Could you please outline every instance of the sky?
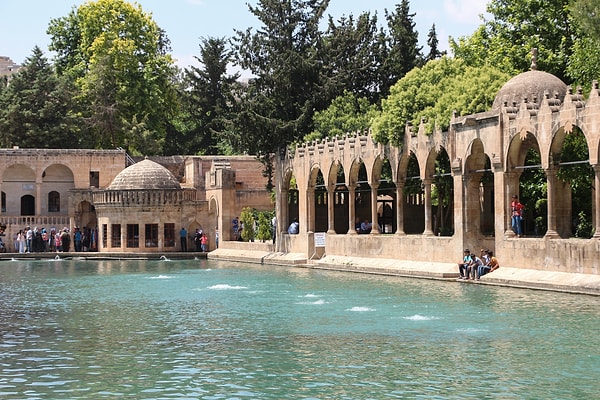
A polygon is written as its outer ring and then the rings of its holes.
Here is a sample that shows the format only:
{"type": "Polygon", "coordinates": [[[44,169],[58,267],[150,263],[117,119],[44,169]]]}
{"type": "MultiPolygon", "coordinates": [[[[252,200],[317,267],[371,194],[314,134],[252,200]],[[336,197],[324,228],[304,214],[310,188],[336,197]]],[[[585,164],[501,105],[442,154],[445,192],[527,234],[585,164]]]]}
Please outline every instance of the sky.
{"type": "MultiPolygon", "coordinates": [[[[230,37],[234,35],[234,30],[245,30],[249,27],[256,28],[260,26],[258,21],[248,9],[247,3],[255,5],[257,0],[136,0],[144,12],[151,13],[154,20],[166,33],[171,42],[172,54],[181,68],[199,64],[193,56],[199,56],[200,37],[230,37]]],[[[48,51],[49,37],[46,32],[50,19],[66,17],[73,8],[86,2],[82,0],[0,0],[0,56],[8,56],[17,64],[22,64],[31,53],[35,45],[39,46],[48,58],[52,59],[53,55],[48,51]]],[[[419,36],[420,44],[424,46],[424,53],[428,50],[426,45],[427,35],[431,27],[435,22],[440,50],[448,50],[448,35],[455,38],[471,34],[481,22],[480,15],[484,13],[488,0],[411,0],[410,5],[411,13],[416,13],[414,19],[419,36]]],[[[357,16],[364,11],[377,12],[379,21],[384,22],[384,10],[393,11],[400,0],[331,0],[326,13],[337,19],[342,16],[352,15],[357,16]]]]}

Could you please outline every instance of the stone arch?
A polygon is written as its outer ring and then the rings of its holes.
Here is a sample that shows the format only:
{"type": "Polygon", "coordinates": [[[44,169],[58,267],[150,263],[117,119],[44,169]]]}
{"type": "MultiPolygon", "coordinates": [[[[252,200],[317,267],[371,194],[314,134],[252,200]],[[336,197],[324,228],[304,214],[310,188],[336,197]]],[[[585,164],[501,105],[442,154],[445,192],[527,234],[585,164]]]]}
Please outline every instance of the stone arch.
{"type": "Polygon", "coordinates": [[[427,180],[425,184],[431,184],[431,195],[432,199],[431,203],[432,229],[434,233],[439,236],[451,236],[454,231],[454,215],[453,211],[454,195],[454,183],[451,172],[451,166],[449,154],[443,146],[440,146],[436,149],[432,149],[428,155],[425,175],[427,180]]]}
{"type": "Polygon", "coordinates": [[[589,238],[593,235],[592,228],[595,222],[593,218],[594,212],[593,206],[594,202],[594,171],[589,161],[590,157],[590,140],[579,126],[568,123],[564,126],[558,128],[553,136],[547,161],[553,176],[555,170],[557,178],[554,183],[552,211],[556,219],[556,231],[560,237],[570,237],[589,238]]]}
{"type": "Polygon", "coordinates": [[[371,197],[372,189],[369,178],[369,173],[364,162],[361,158],[358,158],[353,161],[348,175],[350,188],[354,190],[354,217],[351,222],[353,226],[348,228],[357,229],[357,225],[360,226],[360,223],[366,221],[374,222],[375,221],[370,221],[372,216],[371,207],[371,197]]]}
{"type": "Polygon", "coordinates": [[[389,158],[380,155],[374,161],[372,171],[372,181],[378,184],[377,193],[377,211],[379,228],[381,233],[395,233],[397,230],[397,218],[395,217],[397,212],[397,188],[394,179],[393,170],[389,158]]]}
{"type": "Polygon", "coordinates": [[[14,216],[25,215],[35,215],[36,191],[36,177],[35,172],[30,166],[23,164],[13,164],[5,169],[2,176],[2,191],[6,193],[6,209],[5,214],[14,216]],[[33,214],[29,214],[29,209],[33,204],[33,214]],[[23,214],[23,205],[25,207],[27,214],[23,214]],[[24,196],[28,196],[24,201],[24,196]]]}
{"type": "Polygon", "coordinates": [[[50,211],[52,207],[49,194],[51,192],[57,192],[59,195],[60,203],[56,209],[59,210],[59,214],[66,215],[68,208],[68,196],[69,190],[75,188],[74,175],[70,168],[62,164],[51,164],[42,171],[42,184],[41,189],[42,197],[39,201],[43,201],[41,205],[42,210],[50,211]]]}
{"type": "Polygon", "coordinates": [[[327,181],[328,189],[333,194],[329,197],[333,207],[333,221],[330,220],[330,223],[328,227],[328,233],[347,233],[349,225],[348,220],[350,203],[349,198],[349,192],[346,180],[346,176],[343,165],[336,159],[332,164],[329,172],[327,181]],[[333,222],[333,226],[331,226],[331,222],[333,222]]]}
{"type": "Polygon", "coordinates": [[[314,226],[308,228],[314,230],[314,232],[326,232],[328,227],[328,192],[324,177],[320,165],[314,164],[310,170],[308,182],[308,188],[313,194],[313,198],[314,206],[313,211],[309,209],[310,217],[310,221],[314,221],[314,226]]]}
{"type": "MultiPolygon", "coordinates": [[[[507,189],[504,200],[504,206],[506,210],[510,210],[511,196],[517,195],[520,201],[525,207],[522,223],[523,234],[531,236],[539,236],[545,234],[547,226],[547,209],[548,195],[546,189],[546,172],[542,168],[543,157],[537,137],[531,132],[524,129],[518,134],[514,136],[509,143],[506,160],[506,171],[507,189]]],[[[511,213],[507,211],[506,216],[507,227],[511,227],[511,213]]]]}
{"type": "Polygon", "coordinates": [[[424,200],[423,181],[421,177],[421,170],[418,159],[415,153],[410,151],[406,161],[404,173],[405,180],[404,187],[404,231],[408,234],[413,234],[422,233],[425,228],[424,200]]]}
{"type": "Polygon", "coordinates": [[[465,205],[467,226],[464,228],[468,232],[472,232],[474,235],[495,236],[495,194],[493,172],[490,159],[484,148],[484,143],[479,139],[474,139],[468,146],[467,153],[464,165],[463,181],[465,185],[465,205]]]}

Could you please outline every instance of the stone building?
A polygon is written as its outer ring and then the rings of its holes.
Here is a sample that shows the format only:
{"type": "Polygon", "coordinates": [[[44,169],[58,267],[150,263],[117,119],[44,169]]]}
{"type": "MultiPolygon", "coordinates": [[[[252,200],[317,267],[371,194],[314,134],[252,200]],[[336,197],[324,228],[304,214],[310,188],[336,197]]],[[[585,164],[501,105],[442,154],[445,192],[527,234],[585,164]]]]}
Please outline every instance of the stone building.
{"type": "Polygon", "coordinates": [[[533,69],[510,79],[498,93],[491,110],[471,115],[451,117],[449,130],[426,134],[423,122],[419,127],[406,126],[402,147],[377,143],[365,132],[311,142],[289,150],[279,158],[277,182],[278,251],[302,254],[308,258],[328,256],[350,256],[428,262],[435,269],[435,263],[458,262],[464,248],[493,250],[504,266],[544,270],[599,274],[600,226],[600,192],[594,189],[600,186],[600,90],[596,81],[585,100],[581,89],[573,90],[553,75],[533,69]],[[592,205],[591,222],[596,234],[590,239],[575,238],[572,233],[574,221],[571,182],[560,179],[559,170],[571,164],[585,164],[593,168],[588,197],[592,205]],[[543,173],[547,193],[543,199],[544,211],[526,210],[526,237],[517,237],[511,227],[511,196],[520,194],[523,176],[533,170],[543,173]],[[574,133],[583,135],[589,158],[584,160],[567,160],[562,156],[566,140],[574,133]],[[450,195],[446,214],[436,199],[441,189],[437,167],[445,163],[447,167],[446,181],[450,195]],[[356,234],[356,220],[374,223],[370,234],[356,234]],[[300,235],[288,235],[285,228],[296,218],[300,221],[300,235]],[[543,230],[538,230],[538,221],[543,221],[543,230]]]}
{"type": "Polygon", "coordinates": [[[4,231],[4,240],[10,252],[15,250],[13,239],[17,232],[27,227],[57,231],[66,228],[72,233],[75,228],[88,229],[95,235],[95,249],[101,252],[172,252],[181,250],[179,232],[183,226],[188,233],[188,249],[193,249],[192,237],[196,229],[202,229],[209,237],[209,249],[215,249],[215,235],[218,228],[221,240],[228,240],[232,237],[231,221],[245,207],[271,211],[273,206],[262,172],[262,166],[254,157],[246,156],[219,157],[211,156],[180,156],[135,160],[128,156],[124,150],[89,150],[23,149],[0,149],[0,190],[1,196],[0,225],[4,231]]]}

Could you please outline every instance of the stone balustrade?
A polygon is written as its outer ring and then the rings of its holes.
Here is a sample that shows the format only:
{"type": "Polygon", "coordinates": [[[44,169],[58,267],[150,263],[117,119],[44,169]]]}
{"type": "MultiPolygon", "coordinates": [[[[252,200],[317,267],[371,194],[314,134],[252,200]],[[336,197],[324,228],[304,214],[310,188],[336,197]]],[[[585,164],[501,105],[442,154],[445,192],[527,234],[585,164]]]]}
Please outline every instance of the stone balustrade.
{"type": "Polygon", "coordinates": [[[178,190],[105,190],[101,192],[93,193],[93,202],[96,206],[109,205],[131,205],[152,206],[175,205],[185,201],[196,201],[198,192],[194,189],[180,189],[178,190]]]}

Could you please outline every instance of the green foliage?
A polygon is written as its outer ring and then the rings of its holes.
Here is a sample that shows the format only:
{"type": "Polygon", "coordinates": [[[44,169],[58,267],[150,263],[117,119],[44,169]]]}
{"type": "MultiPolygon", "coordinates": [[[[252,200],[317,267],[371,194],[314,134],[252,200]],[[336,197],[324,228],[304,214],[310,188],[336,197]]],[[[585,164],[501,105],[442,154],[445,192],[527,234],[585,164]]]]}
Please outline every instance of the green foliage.
{"type": "Polygon", "coordinates": [[[598,11],[600,8],[600,0],[576,0],[571,2],[570,7],[573,24],[575,28],[575,37],[571,56],[568,61],[567,72],[569,76],[576,84],[589,89],[593,80],[600,76],[600,52],[597,51],[600,46],[600,15],[598,11]]]}
{"type": "Polygon", "coordinates": [[[403,138],[406,124],[411,123],[414,131],[418,130],[421,119],[425,120],[425,133],[431,133],[436,129],[447,130],[454,110],[460,115],[465,115],[485,111],[490,108],[497,92],[511,76],[492,67],[472,67],[459,59],[452,59],[445,56],[437,60],[430,61],[420,68],[415,68],[391,88],[391,93],[382,103],[382,113],[373,121],[372,128],[375,139],[380,142],[400,144],[403,138]]]}
{"type": "Polygon", "coordinates": [[[66,147],[75,148],[87,146],[84,136],[80,138],[79,132],[81,121],[73,111],[75,104],[72,100],[75,90],[66,79],[60,78],[56,75],[53,68],[43,54],[40,48],[36,46],[33,50],[32,55],[25,60],[23,67],[11,80],[10,85],[5,86],[0,93],[0,144],[5,148],[15,146],[26,148],[62,148],[66,147]]]}
{"type": "Polygon", "coordinates": [[[343,95],[338,97],[332,101],[331,105],[325,110],[316,112],[314,118],[314,131],[303,140],[308,141],[328,137],[340,136],[352,132],[364,131],[368,129],[373,118],[378,114],[377,107],[369,103],[368,99],[364,98],[358,98],[351,92],[345,91],[343,95]]]}
{"type": "Polygon", "coordinates": [[[257,235],[257,239],[263,242],[267,240],[271,240],[272,238],[271,225],[271,221],[273,213],[271,212],[257,212],[257,231],[258,229],[257,235]]]}
{"type": "Polygon", "coordinates": [[[383,61],[382,70],[382,78],[379,83],[382,96],[385,97],[390,93],[390,89],[398,80],[402,78],[415,67],[422,63],[422,59],[421,48],[418,44],[418,33],[415,28],[414,13],[410,13],[409,0],[401,0],[392,12],[385,11],[385,15],[387,23],[388,33],[386,39],[386,53],[383,61]]]}
{"type": "Polygon", "coordinates": [[[582,238],[591,238],[594,233],[594,228],[591,222],[591,218],[590,218],[582,211],[578,212],[577,220],[575,230],[575,237],[582,238]]]}
{"type": "Polygon", "coordinates": [[[173,116],[177,101],[173,83],[176,70],[172,59],[168,53],[168,40],[149,14],[144,13],[139,5],[135,5],[123,0],[95,0],[74,8],[68,16],[51,20],[47,31],[51,38],[50,50],[57,52],[56,64],[59,74],[73,79],[80,92],[78,97],[91,137],[96,139],[95,147],[125,147],[132,153],[155,154],[161,151],[159,144],[164,140],[168,120],[173,116]],[[136,131],[145,133],[141,137],[136,135],[136,131]]]}
{"type": "Polygon", "coordinates": [[[336,23],[330,15],[327,29],[323,36],[323,56],[325,60],[323,64],[324,86],[327,97],[324,101],[343,95],[347,91],[361,98],[367,98],[370,103],[377,103],[380,98],[379,83],[383,76],[381,67],[385,54],[385,48],[386,44],[378,30],[376,16],[366,12],[361,14],[355,19],[352,15],[341,17],[336,23]]]}
{"type": "Polygon", "coordinates": [[[200,154],[211,155],[227,153],[223,146],[225,132],[233,115],[236,102],[234,98],[235,88],[239,74],[227,75],[228,64],[231,60],[231,53],[227,48],[227,42],[225,38],[202,38],[200,46],[200,57],[196,57],[203,67],[191,67],[185,70],[183,85],[180,94],[185,112],[182,117],[185,122],[181,133],[185,138],[187,151],[193,154],[200,154]]]}
{"type": "Polygon", "coordinates": [[[254,219],[253,210],[249,207],[244,207],[240,215],[240,221],[243,225],[243,229],[241,233],[242,240],[247,242],[248,241],[253,241],[255,237],[254,223],[254,219]]]}
{"type": "Polygon", "coordinates": [[[567,63],[572,52],[573,38],[573,29],[568,8],[569,0],[549,0],[542,2],[538,0],[492,0],[486,8],[492,19],[487,20],[471,35],[457,40],[451,39],[450,46],[454,55],[463,59],[470,65],[475,66],[491,65],[509,72],[524,72],[530,68],[531,60],[530,53],[533,47],[538,49],[538,69],[551,73],[565,80],[567,63]]]}

